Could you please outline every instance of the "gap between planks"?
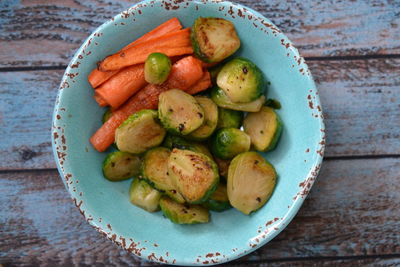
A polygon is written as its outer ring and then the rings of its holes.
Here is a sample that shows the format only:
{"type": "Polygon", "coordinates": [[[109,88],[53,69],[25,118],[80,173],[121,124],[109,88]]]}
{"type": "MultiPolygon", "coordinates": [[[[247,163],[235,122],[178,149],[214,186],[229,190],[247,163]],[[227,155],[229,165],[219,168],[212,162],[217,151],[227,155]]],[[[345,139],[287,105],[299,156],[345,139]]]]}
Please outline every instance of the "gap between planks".
{"type": "Polygon", "coordinates": [[[293,257],[283,258],[259,260],[251,261],[235,262],[235,265],[243,265],[254,264],[261,263],[259,264],[266,263],[284,262],[303,261],[322,261],[320,260],[329,261],[350,260],[374,259],[379,259],[377,258],[386,259],[394,259],[399,258],[400,261],[400,254],[384,254],[382,255],[369,255],[361,256],[363,255],[351,256],[331,256],[309,257],[293,257]]]}
{"type": "MultiPolygon", "coordinates": [[[[344,156],[333,156],[325,157],[324,156],[323,161],[330,161],[349,160],[354,160],[371,159],[375,159],[396,158],[400,158],[400,154],[387,154],[385,155],[364,155],[344,156]]],[[[58,171],[57,168],[41,168],[31,169],[27,168],[29,169],[0,169],[0,174],[14,173],[27,172],[27,171],[32,172],[54,171],[58,171]]]]}
{"type": "MultiPolygon", "coordinates": [[[[377,54],[375,55],[366,55],[344,56],[332,56],[310,57],[303,57],[307,61],[343,61],[359,60],[382,59],[396,59],[400,58],[400,54],[389,54],[383,55],[377,54]]],[[[60,65],[58,66],[34,66],[12,67],[0,67],[0,72],[8,72],[29,71],[52,70],[64,70],[69,66],[65,65],[60,65]]]]}

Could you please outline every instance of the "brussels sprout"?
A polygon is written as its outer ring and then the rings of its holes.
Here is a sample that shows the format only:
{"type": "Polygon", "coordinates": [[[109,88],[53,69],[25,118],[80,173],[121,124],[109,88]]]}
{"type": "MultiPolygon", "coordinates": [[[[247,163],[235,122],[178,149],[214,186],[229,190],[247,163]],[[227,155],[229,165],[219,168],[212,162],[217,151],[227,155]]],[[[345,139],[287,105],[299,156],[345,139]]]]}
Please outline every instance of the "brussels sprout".
{"type": "Polygon", "coordinates": [[[218,118],[217,129],[224,128],[240,128],[243,118],[243,112],[240,111],[227,109],[219,107],[218,110],[218,118]]]}
{"type": "Polygon", "coordinates": [[[145,79],[148,83],[155,84],[161,84],[166,81],[168,77],[171,70],[171,62],[169,58],[165,54],[159,53],[151,53],[147,58],[145,62],[144,69],[144,73],[145,79]]]}
{"type": "Polygon", "coordinates": [[[140,173],[141,160],[138,156],[125,152],[117,151],[109,154],[104,160],[102,168],[104,177],[111,181],[119,181],[127,179],[140,173]]]}
{"type": "Polygon", "coordinates": [[[212,67],[207,70],[209,71],[211,78],[213,86],[214,85],[216,85],[217,77],[223,66],[223,64],[219,64],[217,65],[212,67]]]}
{"type": "Polygon", "coordinates": [[[212,155],[206,146],[200,143],[192,141],[189,141],[179,136],[168,134],[163,143],[163,146],[170,149],[176,148],[184,150],[190,150],[195,152],[202,153],[212,159],[213,157],[212,155]]]}
{"type": "Polygon", "coordinates": [[[129,192],[130,202],[135,205],[147,211],[152,212],[159,210],[159,202],[161,197],[161,193],[157,190],[152,187],[145,181],[141,179],[134,179],[131,184],[129,192]]]}
{"type": "Polygon", "coordinates": [[[278,100],[269,98],[266,102],[265,105],[266,106],[268,106],[274,109],[281,109],[281,104],[278,100]]]}
{"type": "Polygon", "coordinates": [[[233,54],[240,46],[240,40],[237,34],[233,23],[225,19],[209,17],[208,18],[198,17],[195,21],[191,29],[191,40],[196,56],[206,62],[219,62],[233,54]]]}
{"type": "Polygon", "coordinates": [[[102,119],[102,123],[104,124],[112,115],[111,109],[108,108],[104,113],[102,119]]]}
{"type": "Polygon", "coordinates": [[[214,161],[203,154],[188,150],[173,149],[168,161],[168,172],[178,190],[188,203],[195,204],[203,202],[214,192],[219,181],[218,169],[214,161]]]}
{"type": "Polygon", "coordinates": [[[260,97],[263,93],[265,85],[263,75],[260,69],[253,63],[249,60],[244,58],[235,58],[224,65],[217,77],[217,85],[222,89],[232,102],[237,103],[247,103],[255,100],[260,97]]]}
{"type": "Polygon", "coordinates": [[[122,151],[138,154],[143,152],[152,147],[157,146],[162,143],[166,133],[165,129],[158,123],[157,112],[153,110],[142,110],[133,114],[118,127],[115,133],[115,139],[118,149],[122,151]]]}
{"type": "Polygon", "coordinates": [[[208,209],[219,212],[229,209],[232,207],[230,204],[227,194],[227,189],[226,185],[220,183],[215,191],[206,202],[201,205],[208,209]]]}
{"type": "Polygon", "coordinates": [[[199,140],[203,140],[209,137],[214,131],[217,125],[218,119],[218,108],[216,104],[210,99],[208,97],[202,96],[196,96],[195,98],[196,100],[204,110],[204,120],[202,125],[198,128],[189,134],[188,136],[190,139],[199,140]]]}
{"type": "Polygon", "coordinates": [[[250,136],[252,144],[256,150],[261,151],[267,151],[271,150],[275,148],[281,134],[282,130],[282,125],[281,121],[279,117],[271,107],[267,107],[263,106],[259,112],[253,113],[249,113],[244,120],[243,127],[244,125],[244,131],[250,136]]]}
{"type": "Polygon", "coordinates": [[[256,112],[260,110],[265,101],[265,97],[266,96],[262,95],[254,101],[246,103],[236,103],[232,102],[222,89],[218,87],[214,87],[211,91],[211,98],[218,106],[223,108],[241,111],[252,112],[256,112]]]}
{"type": "Polygon", "coordinates": [[[186,135],[192,132],[198,128],[203,124],[204,118],[204,110],[196,100],[194,97],[186,93],[181,90],[176,89],[172,89],[164,92],[160,94],[159,99],[158,111],[160,120],[165,128],[172,133],[186,135]]]}
{"type": "Polygon", "coordinates": [[[182,224],[190,224],[205,223],[209,222],[209,218],[210,216],[208,210],[203,207],[199,205],[186,205],[177,203],[169,198],[164,196],[160,200],[160,206],[163,213],[165,217],[169,218],[173,223],[182,224]]]}
{"type": "Polygon", "coordinates": [[[240,154],[233,159],[229,167],[228,174],[227,189],[229,201],[233,207],[245,214],[248,214],[259,209],[265,204],[272,194],[276,183],[277,175],[273,166],[268,162],[259,154],[256,152],[246,152],[241,154],[240,154]]]}
{"type": "Polygon", "coordinates": [[[231,160],[227,160],[221,159],[217,157],[214,157],[214,159],[218,167],[220,177],[222,177],[226,179],[228,174],[228,170],[231,160]]]}
{"type": "Polygon", "coordinates": [[[234,128],[223,128],[215,132],[217,133],[213,136],[212,143],[212,151],[215,156],[224,159],[230,159],[241,153],[249,150],[251,143],[250,137],[245,133],[238,129],[234,128]]]}
{"type": "Polygon", "coordinates": [[[168,160],[171,153],[169,149],[162,147],[158,147],[147,151],[144,157],[142,167],[142,174],[143,178],[147,180],[157,189],[163,192],[179,203],[184,203],[185,201],[172,182],[168,172],[168,160]]]}

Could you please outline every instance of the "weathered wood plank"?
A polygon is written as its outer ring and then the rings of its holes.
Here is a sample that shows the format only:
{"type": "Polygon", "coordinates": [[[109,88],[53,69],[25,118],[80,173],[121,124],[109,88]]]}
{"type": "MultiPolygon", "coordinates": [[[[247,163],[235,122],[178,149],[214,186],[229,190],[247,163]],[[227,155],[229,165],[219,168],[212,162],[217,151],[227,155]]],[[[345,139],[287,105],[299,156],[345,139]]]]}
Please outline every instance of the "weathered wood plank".
{"type": "MultiPolygon", "coordinates": [[[[301,210],[290,225],[270,243],[253,253],[235,262],[257,262],[265,260],[281,260],[287,258],[299,258],[297,265],[302,266],[300,260],[309,257],[332,257],[400,254],[400,215],[398,211],[400,207],[400,163],[398,159],[386,158],[385,159],[353,160],[332,160],[324,162],[320,176],[301,210]]],[[[106,265],[144,265],[148,264],[128,254],[106,239],[89,226],[72,203],[56,171],[9,172],[0,173],[0,263],[7,263],[33,265],[67,265],[83,263],[90,265],[98,263],[106,265]]],[[[336,261],[332,260],[332,266],[336,261]]]]}
{"type": "MultiPolygon", "coordinates": [[[[331,157],[340,156],[400,154],[400,59],[375,59],[373,60],[327,61],[310,61],[309,65],[317,81],[326,119],[327,135],[327,146],[326,155],[331,157]]],[[[0,135],[9,137],[0,141],[0,169],[55,168],[51,151],[50,132],[52,111],[58,85],[62,75],[62,70],[46,70],[44,71],[7,72],[0,72],[0,135]]]]}
{"type": "Polygon", "coordinates": [[[301,267],[318,267],[322,266],[327,267],[333,266],[348,267],[360,267],[369,266],[392,267],[396,267],[400,265],[400,258],[398,257],[388,258],[379,257],[375,258],[351,258],[345,259],[337,258],[339,259],[331,258],[309,259],[287,260],[283,260],[278,262],[270,261],[265,263],[261,262],[257,263],[235,263],[228,266],[235,267],[243,266],[254,267],[278,267],[282,266],[301,267]]]}
{"type": "Polygon", "coordinates": [[[330,156],[375,155],[400,154],[400,59],[374,60],[328,61],[312,61],[308,62],[311,71],[316,80],[324,112],[327,131],[327,147],[325,155],[330,156]]]}
{"type": "MultiPolygon", "coordinates": [[[[299,0],[285,1],[266,1],[238,0],[237,2],[253,8],[269,18],[282,29],[300,50],[303,56],[331,56],[383,54],[400,54],[399,10],[400,6],[399,1],[364,1],[360,0],[350,1],[303,1],[299,0]]],[[[46,1],[38,0],[34,1],[6,1],[0,5],[0,21],[2,25],[0,29],[0,67],[25,66],[45,66],[66,65],[73,54],[87,36],[98,26],[118,13],[132,5],[137,1],[116,0],[108,1],[101,0],[77,1],[70,0],[46,1]]]]}

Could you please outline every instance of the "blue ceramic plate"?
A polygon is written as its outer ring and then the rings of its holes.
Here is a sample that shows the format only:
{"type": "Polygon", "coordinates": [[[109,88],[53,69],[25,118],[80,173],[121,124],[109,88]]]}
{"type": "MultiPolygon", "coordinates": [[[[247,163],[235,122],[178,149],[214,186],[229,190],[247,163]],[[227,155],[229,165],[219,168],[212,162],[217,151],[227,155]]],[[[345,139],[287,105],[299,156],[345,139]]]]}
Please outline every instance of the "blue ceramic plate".
{"type": "Polygon", "coordinates": [[[54,154],[60,174],[76,205],[89,223],[110,239],[130,252],[144,259],[171,264],[188,265],[214,264],[230,261],[249,253],[264,245],[284,229],[296,214],[312,186],[319,171],[324,149],[324,126],[318,93],[307,65],[289,40],[274,24],[257,12],[245,7],[228,2],[216,1],[167,1],[144,1],[123,12],[101,26],[86,40],[71,61],[62,80],[54,111],[52,133],[54,154]],[[248,58],[257,64],[271,83],[267,97],[278,99],[283,106],[278,112],[284,123],[283,135],[276,149],[264,155],[275,167],[279,176],[276,188],[271,198],[263,208],[248,217],[233,209],[220,213],[212,212],[210,224],[184,226],[173,224],[160,213],[149,213],[131,204],[128,199],[128,189],[131,181],[111,183],[102,177],[101,166],[106,153],[97,153],[89,143],[90,136],[100,127],[103,111],[93,99],[93,91],[86,78],[98,61],[115,52],[138,37],[170,18],[177,17],[188,28],[198,16],[212,16],[225,18],[233,21],[243,44],[237,54],[248,58]]]}

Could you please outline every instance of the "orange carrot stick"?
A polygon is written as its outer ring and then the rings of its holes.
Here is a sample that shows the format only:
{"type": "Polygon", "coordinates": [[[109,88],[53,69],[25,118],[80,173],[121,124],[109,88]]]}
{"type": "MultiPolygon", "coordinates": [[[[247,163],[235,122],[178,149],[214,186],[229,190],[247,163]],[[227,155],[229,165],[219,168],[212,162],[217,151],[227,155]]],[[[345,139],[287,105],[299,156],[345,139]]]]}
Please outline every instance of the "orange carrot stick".
{"type": "Polygon", "coordinates": [[[133,46],[123,51],[107,57],[100,63],[99,68],[102,71],[118,70],[124,67],[136,64],[144,63],[149,54],[156,52],[164,53],[168,56],[175,56],[194,53],[190,41],[190,29],[186,28],[175,32],[169,33],[160,37],[143,42],[133,46]]]}
{"type": "Polygon", "coordinates": [[[96,94],[106,101],[108,105],[115,109],[121,105],[134,94],[139,90],[144,87],[147,83],[144,77],[144,64],[138,64],[123,69],[116,74],[96,89],[96,94]]]}
{"type": "Polygon", "coordinates": [[[99,95],[95,93],[94,97],[96,101],[99,105],[99,106],[104,107],[108,105],[108,103],[99,95]]]}
{"type": "MultiPolygon", "coordinates": [[[[120,50],[120,52],[140,43],[154,39],[164,35],[168,33],[174,32],[182,29],[182,26],[178,19],[175,17],[163,23],[149,32],[140,37],[120,50]]],[[[88,78],[89,82],[93,88],[96,88],[115,74],[118,72],[114,71],[105,72],[101,71],[96,68],[90,74],[88,78]]]]}
{"type": "Polygon", "coordinates": [[[145,34],[133,42],[129,44],[122,49],[121,50],[123,51],[131,47],[140,43],[144,42],[157,38],[166,34],[180,30],[183,28],[181,24],[178,19],[174,17],[155,28],[149,32],[145,34]]]}
{"type": "Polygon", "coordinates": [[[97,87],[106,81],[111,77],[118,72],[118,70],[114,71],[112,71],[102,72],[96,68],[89,74],[88,79],[88,80],[92,87],[95,88],[97,87]]]}
{"type": "Polygon", "coordinates": [[[186,92],[189,94],[193,95],[200,92],[204,91],[209,88],[210,88],[212,84],[211,77],[210,73],[207,71],[205,71],[201,79],[195,84],[189,88],[186,92]]]}
{"type": "Polygon", "coordinates": [[[209,68],[214,66],[218,64],[220,64],[220,62],[215,62],[209,63],[202,61],[202,67],[205,68],[209,68]]]}
{"type": "Polygon", "coordinates": [[[188,56],[178,61],[172,66],[171,73],[168,79],[164,84],[160,85],[149,84],[137,93],[118,109],[114,111],[110,119],[102,125],[90,139],[90,141],[96,150],[100,152],[105,151],[114,141],[115,135],[115,131],[123,121],[124,121],[132,114],[143,109],[156,109],[158,105],[158,96],[164,91],[174,88],[186,90],[198,81],[203,75],[200,61],[192,56],[188,56]]]}

